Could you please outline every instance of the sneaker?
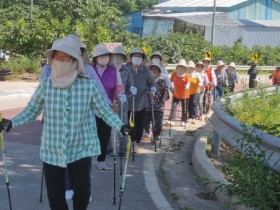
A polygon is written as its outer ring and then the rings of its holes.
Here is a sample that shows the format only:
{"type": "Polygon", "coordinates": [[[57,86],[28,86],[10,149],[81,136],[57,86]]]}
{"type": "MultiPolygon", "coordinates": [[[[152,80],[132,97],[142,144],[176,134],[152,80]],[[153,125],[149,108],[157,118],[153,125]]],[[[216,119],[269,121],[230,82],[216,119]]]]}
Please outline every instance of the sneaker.
{"type": "Polygon", "coordinates": [[[72,200],[74,194],[73,190],[66,190],[65,195],[65,199],[68,200],[72,200]]]}
{"type": "Polygon", "coordinates": [[[123,152],[119,152],[118,154],[118,158],[125,158],[125,153],[123,152]]]}
{"type": "Polygon", "coordinates": [[[183,127],[185,127],[186,123],[183,121],[182,120],[180,126],[183,127]]]}
{"type": "Polygon", "coordinates": [[[92,196],[90,195],[89,199],[89,203],[93,202],[92,201],[92,196]]]}
{"type": "Polygon", "coordinates": [[[96,165],[99,170],[106,170],[107,168],[107,166],[104,161],[98,161],[97,164],[98,165],[96,165]]]}
{"type": "Polygon", "coordinates": [[[171,121],[169,121],[169,120],[165,122],[166,127],[167,126],[171,126],[169,125],[174,126],[175,124],[175,123],[171,121]]]}

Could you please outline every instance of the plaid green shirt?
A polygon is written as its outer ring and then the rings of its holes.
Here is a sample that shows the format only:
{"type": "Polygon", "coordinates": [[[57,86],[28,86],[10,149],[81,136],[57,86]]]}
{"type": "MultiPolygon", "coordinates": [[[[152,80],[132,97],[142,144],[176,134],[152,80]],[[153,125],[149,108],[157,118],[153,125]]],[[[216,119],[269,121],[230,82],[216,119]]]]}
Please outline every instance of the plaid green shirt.
{"type": "Polygon", "coordinates": [[[109,125],[115,129],[120,130],[123,124],[119,118],[106,103],[98,91],[94,81],[78,76],[70,88],[54,88],[52,85],[51,79],[46,79],[39,85],[27,106],[23,111],[12,119],[13,128],[22,125],[27,124],[37,119],[44,108],[44,117],[43,130],[41,140],[40,156],[43,162],[62,167],[64,167],[68,164],[85,157],[95,156],[100,154],[100,146],[97,134],[97,130],[94,121],[95,120],[93,110],[109,125]]]}

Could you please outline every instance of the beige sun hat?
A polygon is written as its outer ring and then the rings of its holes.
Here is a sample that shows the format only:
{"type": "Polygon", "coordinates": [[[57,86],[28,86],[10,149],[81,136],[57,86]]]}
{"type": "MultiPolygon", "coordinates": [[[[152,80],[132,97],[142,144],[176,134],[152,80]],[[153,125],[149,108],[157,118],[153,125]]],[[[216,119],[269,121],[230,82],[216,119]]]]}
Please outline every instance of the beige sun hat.
{"type": "Polygon", "coordinates": [[[156,51],[152,53],[150,57],[151,60],[153,56],[159,56],[162,61],[163,59],[161,53],[158,51],[156,51]]]}
{"type": "Polygon", "coordinates": [[[225,64],[222,60],[218,60],[217,63],[217,67],[221,66],[225,66],[225,64]]]}
{"type": "Polygon", "coordinates": [[[203,61],[207,61],[211,62],[211,60],[207,57],[206,56],[203,60],[203,61]]]}
{"type": "Polygon", "coordinates": [[[189,69],[190,68],[196,68],[195,63],[193,61],[189,61],[187,65],[189,69]]]}
{"type": "Polygon", "coordinates": [[[144,53],[142,49],[138,48],[134,48],[130,54],[130,56],[131,58],[134,53],[138,53],[143,55],[143,59],[147,58],[146,57],[146,54],[144,53]]]}
{"type": "Polygon", "coordinates": [[[52,48],[45,51],[44,55],[49,59],[53,59],[55,51],[61,51],[71,56],[77,60],[78,62],[78,67],[79,65],[78,71],[80,74],[84,74],[83,59],[82,61],[80,46],[72,39],[68,37],[61,39],[56,42],[54,42],[52,48]]]}
{"type": "Polygon", "coordinates": [[[156,64],[152,64],[148,67],[151,69],[153,67],[157,67],[158,68],[160,72],[162,72],[161,67],[160,65],[156,64]]]}
{"type": "Polygon", "coordinates": [[[228,66],[228,67],[232,67],[236,69],[236,64],[233,62],[231,62],[228,66]]]}
{"type": "Polygon", "coordinates": [[[109,54],[109,55],[113,53],[111,52],[110,52],[106,46],[107,45],[101,44],[97,44],[94,48],[94,50],[92,58],[93,58],[103,55],[109,54]]]}
{"type": "Polygon", "coordinates": [[[87,49],[85,47],[78,36],[73,34],[70,34],[66,37],[72,38],[71,39],[75,40],[82,50],[82,56],[81,54],[84,64],[90,63],[89,62],[89,58],[87,49]]]}
{"type": "Polygon", "coordinates": [[[186,61],[184,59],[180,59],[177,65],[178,66],[182,66],[186,68],[188,67],[186,61]]]}
{"type": "Polygon", "coordinates": [[[204,65],[202,61],[198,61],[200,62],[197,62],[196,67],[199,65],[202,65],[204,68],[204,65]]]}
{"type": "Polygon", "coordinates": [[[125,51],[122,45],[118,45],[120,46],[117,46],[114,48],[112,53],[115,54],[120,54],[124,56],[126,60],[127,58],[127,57],[125,53],[125,51]]]}

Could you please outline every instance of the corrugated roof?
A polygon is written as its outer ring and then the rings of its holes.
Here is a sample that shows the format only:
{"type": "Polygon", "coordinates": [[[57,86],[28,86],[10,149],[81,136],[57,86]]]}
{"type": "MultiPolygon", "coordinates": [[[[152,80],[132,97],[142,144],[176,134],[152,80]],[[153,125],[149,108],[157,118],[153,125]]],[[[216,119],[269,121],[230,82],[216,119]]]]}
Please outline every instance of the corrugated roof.
{"type": "Polygon", "coordinates": [[[241,23],[247,26],[256,27],[276,27],[280,28],[280,20],[239,20],[241,23]]]}
{"type": "MultiPolygon", "coordinates": [[[[161,8],[168,7],[166,8],[179,7],[213,7],[214,1],[212,0],[171,0],[166,2],[158,4],[153,7],[157,8],[161,8]]],[[[216,7],[221,7],[226,8],[231,7],[238,4],[248,1],[249,0],[216,0],[216,7]]]]}
{"type": "MultiPolygon", "coordinates": [[[[199,25],[206,26],[212,26],[212,21],[213,13],[211,12],[192,12],[188,13],[175,13],[159,14],[161,13],[155,14],[144,14],[144,17],[162,17],[173,18],[187,22],[199,25]]],[[[232,18],[232,17],[225,13],[219,12],[217,12],[215,18],[215,25],[224,26],[243,26],[243,24],[239,22],[239,21],[232,18]]]]}

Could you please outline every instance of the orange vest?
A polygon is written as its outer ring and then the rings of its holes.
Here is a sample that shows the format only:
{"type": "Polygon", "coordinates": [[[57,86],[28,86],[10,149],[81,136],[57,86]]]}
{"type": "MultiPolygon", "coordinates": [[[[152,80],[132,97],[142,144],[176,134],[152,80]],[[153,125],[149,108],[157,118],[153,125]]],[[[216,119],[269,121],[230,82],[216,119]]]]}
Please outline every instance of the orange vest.
{"type": "MultiPolygon", "coordinates": [[[[207,74],[209,82],[212,83],[213,78],[212,77],[212,66],[211,66],[206,70],[205,71],[206,75],[207,74]]],[[[210,85],[206,85],[205,88],[206,90],[211,89],[213,89],[213,85],[212,84],[210,85]]]]}
{"type": "Polygon", "coordinates": [[[186,91],[184,90],[186,85],[190,80],[190,77],[188,73],[187,73],[182,77],[178,77],[177,73],[175,71],[171,76],[170,80],[174,83],[174,87],[175,91],[174,96],[178,99],[184,99],[189,98],[189,90],[186,91]]]}
{"type": "Polygon", "coordinates": [[[276,70],[275,70],[272,75],[272,83],[273,85],[277,84],[280,85],[280,71],[276,72],[276,70]]]}
{"type": "Polygon", "coordinates": [[[197,94],[195,93],[200,93],[200,87],[198,85],[198,81],[199,83],[197,75],[194,75],[194,77],[190,77],[190,86],[189,91],[190,95],[197,94]]]}

